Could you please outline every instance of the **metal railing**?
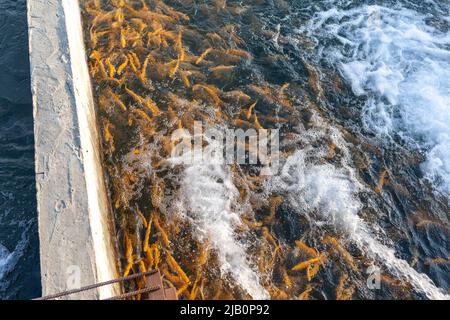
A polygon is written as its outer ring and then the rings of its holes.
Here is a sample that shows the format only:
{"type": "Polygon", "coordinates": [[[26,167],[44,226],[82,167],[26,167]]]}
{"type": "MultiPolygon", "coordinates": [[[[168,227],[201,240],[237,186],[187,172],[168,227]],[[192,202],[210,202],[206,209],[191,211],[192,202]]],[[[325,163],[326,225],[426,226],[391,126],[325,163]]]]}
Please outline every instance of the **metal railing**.
{"type": "MultiPolygon", "coordinates": [[[[78,293],[79,293],[95,289],[104,286],[119,283],[136,279],[147,276],[153,275],[159,271],[157,270],[152,270],[143,273],[139,273],[128,276],[115,279],[87,286],[50,295],[34,299],[32,300],[52,300],[78,293]]],[[[109,298],[104,300],[121,300],[129,298],[141,294],[153,292],[163,289],[159,286],[149,287],[140,289],[132,292],[125,293],[121,295],[114,297],[109,298]]]]}

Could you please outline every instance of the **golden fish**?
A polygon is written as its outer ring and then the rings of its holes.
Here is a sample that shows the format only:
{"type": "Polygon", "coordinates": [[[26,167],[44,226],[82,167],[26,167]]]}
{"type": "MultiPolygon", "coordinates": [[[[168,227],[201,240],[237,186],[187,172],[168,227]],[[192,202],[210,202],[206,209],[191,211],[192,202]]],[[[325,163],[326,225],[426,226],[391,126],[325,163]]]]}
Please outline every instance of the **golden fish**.
{"type": "Polygon", "coordinates": [[[139,270],[142,274],[143,273],[147,272],[147,269],[143,260],[140,260],[139,263],[139,270]]]}
{"type": "Polygon", "coordinates": [[[110,127],[112,126],[109,122],[104,125],[104,138],[106,142],[111,142],[113,141],[113,137],[111,133],[110,132],[110,127]]]}
{"type": "Polygon", "coordinates": [[[109,71],[109,77],[112,78],[113,78],[116,72],[116,69],[112,64],[109,57],[105,60],[107,67],[108,65],[109,71]]]}
{"type": "Polygon", "coordinates": [[[180,287],[181,288],[177,290],[177,293],[176,291],[177,296],[179,296],[185,292],[187,290],[189,286],[189,284],[185,283],[187,284],[185,284],[180,287]]]}
{"type": "Polygon", "coordinates": [[[141,33],[149,26],[140,19],[138,18],[133,18],[129,21],[135,26],[133,27],[137,28],[140,33],[141,33]]]}
{"type": "Polygon", "coordinates": [[[253,110],[255,107],[257,103],[257,101],[255,102],[251,105],[246,113],[246,116],[247,120],[250,120],[253,110]]]}
{"type": "Polygon", "coordinates": [[[130,53],[132,57],[134,60],[135,65],[137,68],[138,69],[142,68],[141,67],[141,63],[138,57],[135,52],[132,52],[130,53]]]}
{"type": "Polygon", "coordinates": [[[101,60],[101,55],[99,51],[95,50],[94,49],[90,55],[90,56],[91,59],[95,59],[99,64],[101,60]]]}
{"type": "Polygon", "coordinates": [[[133,110],[132,108],[132,112],[136,114],[142,118],[146,120],[150,123],[152,122],[152,119],[143,111],[139,109],[134,108],[133,110]]]}
{"type": "Polygon", "coordinates": [[[133,71],[133,72],[137,74],[138,73],[138,69],[135,63],[133,56],[130,54],[128,54],[129,63],[133,71]]]}
{"type": "Polygon", "coordinates": [[[308,300],[310,296],[311,291],[313,290],[313,286],[310,284],[309,283],[306,287],[306,289],[298,296],[298,300],[308,300]]]}
{"type": "Polygon", "coordinates": [[[186,274],[170,253],[167,250],[166,253],[167,262],[169,266],[172,270],[174,272],[187,284],[190,284],[191,282],[187,275],[186,274]]]}
{"type": "Polygon", "coordinates": [[[154,20],[155,20],[161,23],[172,23],[175,21],[172,17],[162,14],[150,11],[148,7],[144,7],[143,10],[138,11],[128,5],[127,9],[130,13],[132,15],[143,20],[150,21],[150,22],[154,20]]]}
{"type": "Polygon", "coordinates": [[[221,103],[222,102],[220,98],[219,97],[219,90],[215,87],[211,85],[203,84],[197,84],[192,87],[192,91],[194,92],[202,89],[210,96],[216,106],[219,106],[221,103]]]}
{"type": "Polygon", "coordinates": [[[127,109],[125,105],[121,100],[118,95],[117,95],[113,92],[111,91],[113,90],[108,90],[108,94],[110,94],[113,99],[118,106],[124,111],[127,111],[127,109]]]}
{"type": "Polygon", "coordinates": [[[336,300],[350,300],[353,294],[354,290],[354,285],[350,286],[349,288],[345,288],[345,285],[348,279],[348,275],[347,274],[343,274],[340,279],[339,282],[338,286],[336,288],[336,300]]]}
{"type": "Polygon", "coordinates": [[[146,252],[149,250],[149,243],[151,230],[153,219],[153,215],[150,215],[149,220],[146,227],[146,231],[144,239],[144,244],[143,251],[146,252]]]}
{"type": "Polygon", "coordinates": [[[130,238],[126,232],[124,236],[125,246],[125,256],[128,264],[127,265],[124,272],[124,277],[128,276],[130,272],[133,265],[133,247],[132,242],[130,238]]]}
{"type": "Polygon", "coordinates": [[[251,58],[251,54],[244,50],[238,49],[228,49],[226,52],[227,54],[237,56],[245,59],[249,59],[251,58]]]}
{"type": "Polygon", "coordinates": [[[319,254],[317,250],[308,246],[303,242],[299,240],[296,240],[295,243],[298,248],[303,252],[310,256],[311,257],[315,257],[319,254]]]}
{"type": "Polygon", "coordinates": [[[318,263],[320,258],[316,257],[300,263],[291,268],[292,271],[298,271],[302,270],[306,268],[311,264],[318,263]]]}
{"type": "Polygon", "coordinates": [[[188,71],[180,71],[181,78],[186,88],[190,88],[191,87],[191,83],[189,77],[190,74],[192,74],[188,71]]]}
{"type": "Polygon", "coordinates": [[[234,99],[240,102],[248,103],[251,99],[251,97],[245,93],[239,90],[233,90],[225,93],[227,98],[234,99]]]}
{"type": "Polygon", "coordinates": [[[155,214],[154,217],[154,223],[155,227],[159,232],[160,237],[165,247],[169,247],[170,246],[170,242],[167,234],[160,224],[159,219],[157,214],[155,214]]]}
{"type": "Polygon", "coordinates": [[[150,60],[151,57],[153,57],[149,54],[144,61],[144,63],[142,67],[141,73],[141,77],[142,79],[146,79],[147,77],[147,72],[148,64],[150,60]]]}
{"type": "Polygon", "coordinates": [[[450,265],[450,257],[449,259],[443,258],[433,258],[435,259],[430,259],[425,262],[424,264],[426,265],[430,265],[434,264],[441,265],[445,264],[446,265],[450,265]]]}
{"type": "Polygon", "coordinates": [[[206,57],[210,52],[211,52],[212,48],[209,48],[205,50],[199,57],[195,62],[196,65],[200,64],[206,57]]]}
{"type": "Polygon", "coordinates": [[[125,35],[125,33],[123,29],[121,29],[120,32],[120,43],[122,48],[125,48],[127,45],[127,41],[125,35]]]}
{"type": "Polygon", "coordinates": [[[138,103],[144,105],[144,98],[139,95],[132,90],[127,88],[126,86],[125,89],[125,90],[128,94],[129,95],[138,103]]]}
{"type": "Polygon", "coordinates": [[[160,252],[157,245],[152,243],[151,250],[153,254],[154,264],[155,268],[158,268],[160,263],[160,252]]]}
{"type": "Polygon", "coordinates": [[[185,14],[178,11],[167,5],[162,1],[158,0],[155,1],[157,5],[163,12],[176,20],[183,20],[187,21],[191,20],[188,18],[190,17],[185,14]]]}
{"type": "Polygon", "coordinates": [[[127,56],[125,56],[125,58],[124,62],[120,65],[119,66],[117,69],[117,74],[120,75],[121,75],[125,68],[128,66],[129,60],[127,56]]]}
{"type": "MultiPolygon", "coordinates": [[[[147,228],[147,224],[148,224],[146,219],[145,217],[139,209],[136,210],[136,211],[139,217],[140,217],[143,224],[144,228],[147,228]]],[[[133,152],[135,154],[139,154],[139,151],[135,149],[133,152]],[[137,153],[135,152],[138,151],[137,153]]]]}
{"type": "Polygon", "coordinates": [[[176,61],[175,66],[170,70],[169,75],[170,78],[174,78],[175,75],[179,68],[180,64],[180,59],[179,57],[176,61]]]}
{"type": "Polygon", "coordinates": [[[260,129],[264,129],[262,125],[259,122],[257,115],[255,113],[254,118],[254,122],[255,128],[259,130],[260,129]]]}
{"type": "Polygon", "coordinates": [[[149,97],[147,97],[144,101],[144,106],[145,106],[151,111],[153,115],[157,117],[157,116],[161,115],[161,111],[160,110],[154,101],[149,97]]]}
{"type": "Polygon", "coordinates": [[[350,253],[340,244],[336,238],[330,236],[326,236],[323,241],[324,244],[328,244],[332,246],[336,251],[344,260],[351,268],[355,273],[358,269],[354,260],[350,253]]]}
{"type": "Polygon", "coordinates": [[[376,194],[377,193],[381,193],[381,191],[382,189],[385,184],[386,177],[388,176],[388,171],[385,169],[383,169],[380,174],[379,180],[377,185],[375,189],[376,194]]]}
{"type": "Polygon", "coordinates": [[[224,65],[220,65],[218,66],[217,66],[209,68],[209,69],[213,76],[217,77],[222,76],[228,74],[236,68],[236,66],[224,65]]]}

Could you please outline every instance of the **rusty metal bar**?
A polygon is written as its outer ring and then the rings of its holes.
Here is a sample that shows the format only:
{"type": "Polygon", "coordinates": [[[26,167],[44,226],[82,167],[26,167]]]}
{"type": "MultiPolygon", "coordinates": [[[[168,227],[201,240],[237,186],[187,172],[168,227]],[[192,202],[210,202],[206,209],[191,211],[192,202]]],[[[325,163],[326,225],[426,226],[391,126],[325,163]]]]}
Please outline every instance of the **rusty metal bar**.
{"type": "MultiPolygon", "coordinates": [[[[77,293],[85,291],[94,289],[99,287],[121,282],[127,281],[146,276],[151,275],[152,275],[158,272],[157,270],[152,270],[147,272],[143,273],[134,274],[126,277],[123,277],[108,281],[87,286],[77,289],[70,290],[56,294],[46,296],[34,299],[32,300],[50,300],[77,293]]],[[[155,289],[153,288],[146,288],[147,290],[151,289],[155,289]]],[[[156,291],[154,290],[149,290],[151,291],[147,291],[145,292],[156,291]]]]}
{"type": "Polygon", "coordinates": [[[121,300],[129,298],[135,296],[139,294],[147,293],[157,291],[162,289],[158,286],[157,287],[153,287],[140,289],[139,290],[123,294],[116,297],[107,298],[102,300],[121,300]]]}

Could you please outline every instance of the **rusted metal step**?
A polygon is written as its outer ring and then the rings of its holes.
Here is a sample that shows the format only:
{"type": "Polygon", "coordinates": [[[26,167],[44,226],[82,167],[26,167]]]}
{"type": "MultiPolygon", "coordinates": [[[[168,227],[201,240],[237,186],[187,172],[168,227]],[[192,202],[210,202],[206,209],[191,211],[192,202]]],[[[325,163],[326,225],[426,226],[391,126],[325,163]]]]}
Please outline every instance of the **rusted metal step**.
{"type": "Polygon", "coordinates": [[[164,288],[164,283],[163,285],[162,277],[158,269],[157,272],[153,274],[149,275],[145,277],[146,285],[147,288],[155,288],[159,287],[161,289],[154,291],[141,295],[143,300],[177,300],[176,290],[172,287],[168,288],[164,288]]]}

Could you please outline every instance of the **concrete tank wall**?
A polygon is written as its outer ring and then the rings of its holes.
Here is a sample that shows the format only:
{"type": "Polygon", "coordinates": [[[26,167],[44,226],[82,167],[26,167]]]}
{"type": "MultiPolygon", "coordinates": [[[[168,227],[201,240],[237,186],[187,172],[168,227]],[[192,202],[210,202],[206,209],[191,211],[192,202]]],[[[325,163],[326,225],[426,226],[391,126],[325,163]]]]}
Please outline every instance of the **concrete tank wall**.
{"type": "MultiPolygon", "coordinates": [[[[31,72],[34,115],[36,176],[39,223],[41,266],[43,295],[48,295],[74,288],[112,279],[118,277],[117,247],[114,235],[112,214],[109,206],[101,163],[100,148],[91,86],[86,59],[78,0],[28,0],[28,11],[31,72]]],[[[120,286],[107,286],[100,289],[70,296],[69,299],[93,299],[110,297],[120,293],[120,286]]]]}

